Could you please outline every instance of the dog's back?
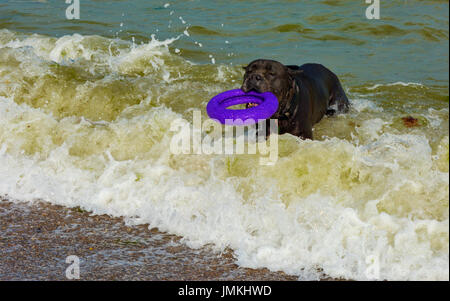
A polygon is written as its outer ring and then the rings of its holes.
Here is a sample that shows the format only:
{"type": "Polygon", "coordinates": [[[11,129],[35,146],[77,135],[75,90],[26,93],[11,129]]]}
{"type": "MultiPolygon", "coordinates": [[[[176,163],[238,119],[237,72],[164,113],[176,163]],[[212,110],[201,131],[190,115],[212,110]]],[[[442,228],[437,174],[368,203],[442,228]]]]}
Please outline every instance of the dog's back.
{"type": "Polygon", "coordinates": [[[338,78],[333,72],[321,64],[312,63],[308,63],[300,66],[287,66],[295,71],[305,80],[309,81],[319,95],[321,100],[326,101],[327,111],[328,116],[336,112],[333,107],[337,106],[338,111],[344,113],[348,111],[349,107],[349,102],[338,78]]]}

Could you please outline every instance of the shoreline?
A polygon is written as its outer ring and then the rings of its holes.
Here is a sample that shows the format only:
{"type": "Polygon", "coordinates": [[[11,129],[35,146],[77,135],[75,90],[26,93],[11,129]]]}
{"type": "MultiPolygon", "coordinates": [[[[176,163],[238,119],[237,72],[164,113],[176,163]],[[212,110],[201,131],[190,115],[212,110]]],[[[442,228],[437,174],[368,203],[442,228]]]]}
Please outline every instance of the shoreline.
{"type": "MultiPolygon", "coordinates": [[[[93,215],[79,208],[68,208],[39,201],[31,202],[13,202],[0,197],[0,271],[0,280],[66,280],[65,271],[70,264],[65,262],[67,255],[77,255],[80,260],[80,280],[179,280],[183,281],[216,280],[232,281],[236,280],[259,281],[297,281],[298,277],[279,272],[273,272],[266,269],[255,269],[239,267],[235,262],[232,251],[228,250],[220,254],[207,247],[192,249],[180,242],[181,237],[160,232],[156,229],[148,229],[147,225],[126,226],[122,218],[116,218],[105,215],[93,215]]],[[[325,277],[323,280],[339,280],[325,277]]]]}

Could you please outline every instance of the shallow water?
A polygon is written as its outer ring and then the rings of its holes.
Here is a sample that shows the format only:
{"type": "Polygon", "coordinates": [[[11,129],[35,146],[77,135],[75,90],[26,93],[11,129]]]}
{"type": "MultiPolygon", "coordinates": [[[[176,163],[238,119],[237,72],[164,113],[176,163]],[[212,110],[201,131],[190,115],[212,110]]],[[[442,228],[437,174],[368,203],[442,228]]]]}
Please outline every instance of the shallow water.
{"type": "Polygon", "coordinates": [[[382,2],[381,20],[366,20],[364,13],[366,5],[348,1],[316,1],[306,4],[293,1],[143,1],[125,2],[81,1],[81,19],[70,21],[64,19],[65,4],[53,1],[19,2],[0,2],[0,189],[0,196],[24,200],[42,199],[55,204],[81,207],[94,213],[125,217],[130,224],[147,223],[163,231],[182,236],[189,246],[196,247],[211,244],[219,250],[232,248],[240,266],[280,270],[304,279],[317,279],[322,272],[331,277],[354,279],[433,279],[448,280],[449,127],[448,120],[448,1],[382,2]],[[339,75],[352,104],[351,113],[323,119],[314,129],[315,141],[302,141],[290,135],[278,136],[278,162],[273,166],[259,165],[259,155],[176,155],[170,152],[172,121],[180,117],[192,124],[193,110],[201,110],[202,120],[206,120],[205,104],[215,93],[240,87],[244,64],[258,57],[275,59],[287,64],[321,62],[339,75]],[[408,124],[408,115],[417,118],[417,124],[408,124]]]}

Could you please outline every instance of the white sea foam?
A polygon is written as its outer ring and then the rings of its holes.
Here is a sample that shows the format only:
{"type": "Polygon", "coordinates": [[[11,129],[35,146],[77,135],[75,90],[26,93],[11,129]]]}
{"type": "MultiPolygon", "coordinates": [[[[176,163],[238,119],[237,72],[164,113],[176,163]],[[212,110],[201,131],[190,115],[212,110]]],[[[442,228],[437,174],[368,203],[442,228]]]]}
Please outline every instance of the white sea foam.
{"type": "Polygon", "coordinates": [[[383,108],[379,106],[374,102],[368,99],[364,98],[363,99],[360,94],[356,97],[352,97],[351,100],[351,107],[359,112],[367,111],[376,112],[382,112],[383,108]]]}
{"type": "MultiPolygon", "coordinates": [[[[356,110],[350,117],[336,118],[337,122],[353,117],[358,125],[352,133],[360,138],[354,141],[330,137],[322,141],[303,141],[289,135],[279,136],[280,158],[274,166],[258,166],[258,156],[174,155],[169,152],[171,134],[169,127],[172,120],[179,118],[193,106],[204,106],[206,97],[227,88],[226,84],[241,75],[238,67],[194,65],[169,52],[168,47],[177,38],[164,41],[155,40],[134,47],[103,38],[72,35],[55,39],[37,36],[14,37],[0,46],[0,67],[11,84],[0,85],[0,118],[0,196],[27,201],[39,199],[66,206],[79,206],[94,213],[121,216],[130,224],[148,223],[152,227],[182,236],[185,243],[194,248],[210,244],[221,250],[227,247],[233,249],[239,265],[250,267],[265,267],[297,275],[302,279],[316,279],[323,274],[333,277],[362,280],[449,280],[448,163],[448,133],[441,138],[437,150],[433,150],[427,135],[419,133],[401,133],[391,129],[392,116],[369,115],[382,112],[381,106],[359,98],[352,101],[356,110]],[[47,79],[36,74],[51,74],[55,63],[61,67],[68,58],[94,75],[108,73],[98,79],[85,78],[76,89],[88,98],[66,93],[71,85],[62,90],[37,89],[30,101],[29,93],[36,87],[48,87],[54,78],[47,79]],[[120,103],[128,99],[115,94],[97,110],[113,113],[107,121],[88,117],[90,101],[104,96],[106,90],[96,90],[111,82],[116,85],[123,76],[129,76],[134,93],[148,92],[140,103],[133,103],[122,109],[120,103]],[[65,115],[46,106],[42,98],[47,98],[49,106],[57,104],[67,112],[74,105],[72,115],[65,115]],[[89,38],[106,47],[92,47],[89,38]],[[205,80],[205,73],[212,74],[212,80],[205,80]],[[358,114],[366,114],[363,120],[357,120],[358,114]]],[[[445,119],[445,115],[429,110],[428,115],[434,126],[445,119]]]]}
{"type": "Polygon", "coordinates": [[[390,83],[386,84],[377,84],[373,86],[365,88],[369,90],[374,90],[380,87],[391,86],[402,86],[406,87],[410,86],[417,87],[423,87],[423,84],[419,83],[411,82],[407,82],[407,83],[399,81],[399,82],[390,83]]]}
{"type": "MultiPolygon", "coordinates": [[[[430,153],[425,140],[412,136],[385,135],[372,144],[356,147],[335,139],[323,142],[304,142],[302,148],[345,148],[351,151],[354,160],[375,170],[389,168],[393,174],[389,177],[397,182],[385,181],[385,196],[365,202],[344,192],[336,196],[318,192],[302,197],[292,197],[288,206],[282,201],[280,192],[273,186],[264,190],[259,184],[254,192],[255,196],[247,201],[242,197],[234,180],[220,178],[212,169],[205,174],[170,167],[170,154],[164,153],[152,160],[115,160],[108,151],[96,158],[104,167],[96,172],[80,168],[76,159],[69,155],[70,145],[64,144],[50,152],[44,160],[31,156],[11,155],[4,143],[0,152],[0,194],[14,199],[27,200],[40,199],[67,206],[80,206],[95,213],[123,216],[133,223],[147,223],[162,230],[183,236],[188,245],[195,247],[211,243],[222,249],[227,246],[234,248],[240,265],[252,267],[266,267],[304,276],[311,274],[314,267],[321,267],[328,276],[357,279],[448,279],[448,217],[441,221],[429,219],[418,220],[378,211],[377,205],[390,198],[389,194],[409,183],[421,191],[423,184],[448,185],[447,175],[433,171],[430,153]],[[409,174],[402,166],[412,159],[420,163],[424,178],[435,182],[429,183],[409,174]],[[368,259],[373,258],[380,267],[376,274],[369,273],[368,259]],[[441,241],[443,250],[437,251],[432,248],[432,239],[441,241]],[[344,204],[361,201],[362,206],[351,207],[344,204]],[[428,239],[418,236],[421,230],[428,239]]],[[[1,99],[2,128],[26,112],[35,116],[28,123],[41,119],[56,122],[39,110],[17,105],[10,100],[1,99]]],[[[195,162],[193,157],[193,164],[217,165],[222,159],[195,162]]],[[[173,112],[161,111],[167,119],[174,118],[173,112]]],[[[122,123],[119,119],[113,127],[119,129],[122,123]]],[[[161,144],[166,145],[168,138],[163,138],[161,144]]],[[[20,123],[15,126],[27,126],[20,123]]]]}

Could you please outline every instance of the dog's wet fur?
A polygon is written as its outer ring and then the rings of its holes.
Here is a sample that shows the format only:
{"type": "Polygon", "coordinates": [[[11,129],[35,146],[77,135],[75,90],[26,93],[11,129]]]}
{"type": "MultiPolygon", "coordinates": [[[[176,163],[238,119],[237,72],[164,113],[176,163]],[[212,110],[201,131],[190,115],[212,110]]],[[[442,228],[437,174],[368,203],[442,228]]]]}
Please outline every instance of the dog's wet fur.
{"type": "MultiPolygon", "coordinates": [[[[243,83],[241,88],[244,92],[255,91],[261,93],[270,91],[277,97],[279,104],[278,110],[270,119],[278,119],[278,124],[279,134],[289,133],[304,139],[313,139],[312,127],[326,115],[333,115],[336,111],[346,113],[349,108],[349,102],[337,76],[323,65],[307,63],[301,66],[289,65],[286,66],[279,62],[272,60],[259,59],[250,63],[245,69],[245,73],[243,83]]],[[[253,104],[247,104],[247,108],[255,105],[253,104]]]]}

